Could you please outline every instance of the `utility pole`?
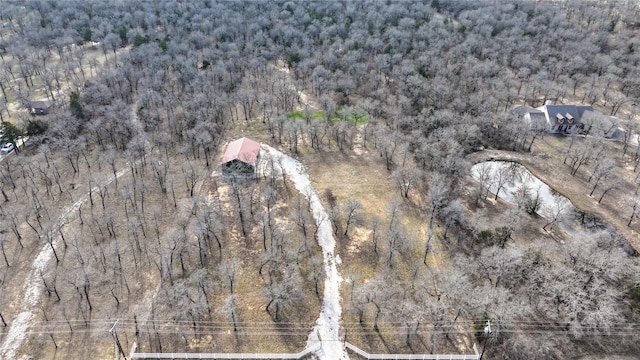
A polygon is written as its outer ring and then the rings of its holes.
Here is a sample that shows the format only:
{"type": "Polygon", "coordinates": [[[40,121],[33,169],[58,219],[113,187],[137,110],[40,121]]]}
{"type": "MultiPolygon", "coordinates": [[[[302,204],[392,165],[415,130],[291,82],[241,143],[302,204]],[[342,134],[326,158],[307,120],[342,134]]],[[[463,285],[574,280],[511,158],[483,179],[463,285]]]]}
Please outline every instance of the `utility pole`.
{"type": "Polygon", "coordinates": [[[480,355],[479,360],[482,360],[483,356],[485,352],[488,339],[491,333],[492,333],[490,321],[487,321],[484,329],[485,339],[483,346],[482,352],[480,355]]]}
{"type": "Polygon", "coordinates": [[[115,359],[118,360],[120,359],[120,355],[124,356],[124,360],[127,360],[126,355],[123,350],[120,342],[117,335],[116,326],[119,320],[119,318],[113,325],[109,331],[109,332],[112,336],[114,340],[114,351],[115,359]]]}

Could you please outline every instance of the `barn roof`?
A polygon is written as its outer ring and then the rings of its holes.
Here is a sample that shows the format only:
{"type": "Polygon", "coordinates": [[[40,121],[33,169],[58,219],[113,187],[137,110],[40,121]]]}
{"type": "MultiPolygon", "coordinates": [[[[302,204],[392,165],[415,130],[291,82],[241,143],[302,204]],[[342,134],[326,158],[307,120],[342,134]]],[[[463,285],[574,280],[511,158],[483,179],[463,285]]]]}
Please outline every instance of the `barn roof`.
{"type": "Polygon", "coordinates": [[[228,144],[222,159],[221,164],[223,164],[233,160],[238,160],[254,166],[256,165],[256,161],[259,153],[260,147],[259,143],[247,138],[243,137],[228,144]]]}

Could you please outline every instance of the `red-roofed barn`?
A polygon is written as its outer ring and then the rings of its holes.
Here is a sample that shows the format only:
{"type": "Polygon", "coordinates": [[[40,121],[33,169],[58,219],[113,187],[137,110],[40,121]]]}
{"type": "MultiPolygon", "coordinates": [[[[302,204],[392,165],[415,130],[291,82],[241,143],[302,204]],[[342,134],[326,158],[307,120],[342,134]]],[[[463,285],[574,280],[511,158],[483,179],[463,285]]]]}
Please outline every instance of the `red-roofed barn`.
{"type": "Polygon", "coordinates": [[[221,162],[222,170],[223,174],[228,175],[254,175],[257,162],[259,157],[260,147],[259,143],[247,138],[241,138],[228,144],[221,162]]]}

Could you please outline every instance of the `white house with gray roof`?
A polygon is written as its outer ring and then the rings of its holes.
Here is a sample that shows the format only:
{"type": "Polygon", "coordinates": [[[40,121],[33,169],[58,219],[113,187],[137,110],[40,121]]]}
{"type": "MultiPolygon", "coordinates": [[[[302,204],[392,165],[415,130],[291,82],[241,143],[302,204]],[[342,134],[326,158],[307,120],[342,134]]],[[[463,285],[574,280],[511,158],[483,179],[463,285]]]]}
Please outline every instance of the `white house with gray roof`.
{"type": "Polygon", "coordinates": [[[586,112],[595,110],[590,106],[570,105],[554,105],[549,102],[534,111],[530,111],[524,115],[525,120],[529,125],[532,130],[545,130],[550,133],[569,134],[578,132],[584,128],[581,120],[586,112]]]}

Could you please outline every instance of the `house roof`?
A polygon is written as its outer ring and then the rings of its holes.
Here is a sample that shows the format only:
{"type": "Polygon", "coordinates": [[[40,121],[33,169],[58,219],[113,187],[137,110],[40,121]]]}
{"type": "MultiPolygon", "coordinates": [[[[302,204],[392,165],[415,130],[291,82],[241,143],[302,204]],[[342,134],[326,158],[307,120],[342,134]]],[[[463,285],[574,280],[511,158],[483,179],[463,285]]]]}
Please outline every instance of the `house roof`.
{"type": "Polygon", "coordinates": [[[547,121],[546,118],[545,113],[538,111],[532,111],[528,113],[529,119],[529,124],[532,129],[541,130],[545,128],[546,128],[547,121]]]}
{"type": "Polygon", "coordinates": [[[555,118],[559,121],[567,120],[572,123],[579,123],[585,111],[593,111],[593,107],[589,106],[563,105],[553,105],[549,104],[544,107],[549,119],[555,118]]]}
{"type": "Polygon", "coordinates": [[[542,112],[537,111],[533,111],[528,113],[532,122],[535,121],[541,121],[546,122],[546,118],[544,113],[542,112]]]}
{"type": "Polygon", "coordinates": [[[38,109],[47,109],[52,106],[52,102],[50,101],[44,100],[46,101],[31,101],[30,104],[31,108],[38,109]]]}
{"type": "Polygon", "coordinates": [[[593,106],[576,106],[578,111],[578,113],[580,117],[581,118],[586,111],[593,111],[595,110],[591,107],[593,106]]]}
{"type": "Polygon", "coordinates": [[[223,164],[233,160],[238,160],[254,166],[256,165],[256,161],[260,150],[260,144],[250,139],[243,137],[228,144],[222,159],[221,164],[223,164]]]}

